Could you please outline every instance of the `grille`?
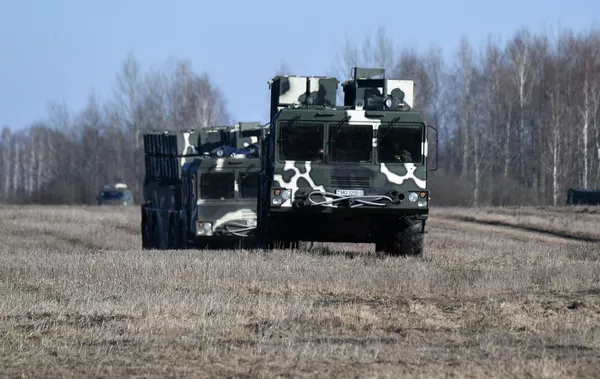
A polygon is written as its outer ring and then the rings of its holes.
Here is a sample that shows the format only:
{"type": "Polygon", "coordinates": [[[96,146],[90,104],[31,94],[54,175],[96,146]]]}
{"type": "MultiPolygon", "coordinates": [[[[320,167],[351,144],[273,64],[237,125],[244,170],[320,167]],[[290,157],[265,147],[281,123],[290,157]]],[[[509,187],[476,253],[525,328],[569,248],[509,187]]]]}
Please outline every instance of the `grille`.
{"type": "Polygon", "coordinates": [[[330,183],[332,187],[336,187],[345,189],[362,188],[370,188],[370,177],[359,177],[337,176],[331,176],[330,183]]]}

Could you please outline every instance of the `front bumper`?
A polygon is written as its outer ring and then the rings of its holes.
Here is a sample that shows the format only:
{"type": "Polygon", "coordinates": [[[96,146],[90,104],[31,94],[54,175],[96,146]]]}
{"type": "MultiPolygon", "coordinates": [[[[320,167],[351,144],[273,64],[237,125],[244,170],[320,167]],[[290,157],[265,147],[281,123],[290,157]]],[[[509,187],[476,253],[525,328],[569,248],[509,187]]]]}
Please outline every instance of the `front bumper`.
{"type": "Polygon", "coordinates": [[[323,191],[308,189],[300,189],[291,197],[291,191],[285,189],[274,189],[271,194],[270,203],[270,207],[272,211],[289,208],[296,209],[321,209],[325,208],[334,209],[352,209],[356,208],[379,209],[399,209],[409,211],[416,213],[427,213],[429,206],[429,200],[428,191],[418,190],[412,190],[401,192],[395,189],[387,190],[371,190],[367,191],[347,190],[335,190],[323,191]]]}

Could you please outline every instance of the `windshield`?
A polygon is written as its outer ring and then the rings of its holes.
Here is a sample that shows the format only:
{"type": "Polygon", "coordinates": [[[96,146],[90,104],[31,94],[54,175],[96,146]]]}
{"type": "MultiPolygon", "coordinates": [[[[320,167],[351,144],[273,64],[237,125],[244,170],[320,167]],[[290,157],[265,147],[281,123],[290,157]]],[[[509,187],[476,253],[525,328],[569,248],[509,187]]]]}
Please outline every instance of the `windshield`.
{"type": "MultiPolygon", "coordinates": [[[[219,131],[208,131],[210,132],[205,132],[201,134],[200,139],[200,144],[199,149],[201,154],[209,153],[218,148],[222,146],[222,133],[219,131]]],[[[192,140],[189,142],[193,144],[192,140]]]]}
{"type": "Polygon", "coordinates": [[[212,200],[221,200],[234,199],[234,172],[212,172],[202,174],[201,179],[201,199],[212,200]]]}
{"type": "Polygon", "coordinates": [[[279,159],[284,160],[311,161],[318,161],[322,160],[323,134],[323,124],[293,123],[287,126],[285,121],[281,123],[280,136],[280,148],[279,159]]]}
{"type": "Polygon", "coordinates": [[[100,195],[102,199],[107,200],[117,200],[122,199],[125,197],[125,193],[124,193],[120,191],[102,191],[100,195]]]}
{"type": "Polygon", "coordinates": [[[370,162],[372,157],[373,131],[372,125],[353,125],[343,124],[343,125],[330,127],[329,132],[329,157],[331,161],[338,162],[370,162]]]}
{"type": "Polygon", "coordinates": [[[250,172],[245,174],[243,173],[240,174],[240,180],[239,184],[240,188],[240,197],[245,199],[250,198],[257,198],[259,172],[250,172]]]}
{"type": "Polygon", "coordinates": [[[378,151],[379,161],[386,163],[392,162],[411,163],[421,163],[422,159],[421,155],[422,137],[422,126],[395,126],[389,127],[382,125],[379,129],[381,135],[381,139],[378,144],[378,151]]]}
{"type": "Polygon", "coordinates": [[[255,137],[259,138],[261,135],[261,130],[244,130],[240,132],[241,137],[244,138],[248,138],[255,137]]]}

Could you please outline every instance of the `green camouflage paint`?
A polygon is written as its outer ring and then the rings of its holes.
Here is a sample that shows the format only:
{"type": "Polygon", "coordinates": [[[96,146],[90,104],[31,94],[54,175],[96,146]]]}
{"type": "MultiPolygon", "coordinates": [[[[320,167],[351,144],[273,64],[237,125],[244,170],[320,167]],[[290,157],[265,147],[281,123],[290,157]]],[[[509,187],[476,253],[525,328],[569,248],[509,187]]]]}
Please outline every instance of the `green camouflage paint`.
{"type": "Polygon", "coordinates": [[[259,230],[261,246],[267,247],[276,240],[288,245],[294,241],[375,242],[380,251],[391,243],[401,244],[418,237],[390,237],[395,234],[423,231],[428,212],[427,161],[428,150],[427,125],[419,111],[413,109],[413,82],[408,80],[360,78],[361,73],[372,75],[374,71],[357,71],[360,80],[346,82],[343,87],[346,94],[343,107],[332,105],[337,85],[336,78],[316,77],[276,77],[271,83],[272,94],[271,107],[272,119],[268,135],[264,141],[259,202],[259,230]],[[393,148],[400,149],[403,144],[408,148],[393,155],[398,158],[411,156],[410,163],[384,158],[393,148]],[[389,101],[390,106],[371,106],[369,101],[389,101]],[[295,144],[302,145],[302,151],[294,151],[295,144]]]}
{"type": "Polygon", "coordinates": [[[144,196],[146,203],[142,208],[142,234],[146,236],[145,247],[174,248],[194,246],[223,246],[230,247],[252,236],[256,225],[256,195],[260,161],[258,155],[248,156],[243,153],[255,143],[258,152],[266,128],[258,123],[237,123],[232,127],[218,127],[190,130],[145,133],[146,175],[144,186],[144,196]]]}

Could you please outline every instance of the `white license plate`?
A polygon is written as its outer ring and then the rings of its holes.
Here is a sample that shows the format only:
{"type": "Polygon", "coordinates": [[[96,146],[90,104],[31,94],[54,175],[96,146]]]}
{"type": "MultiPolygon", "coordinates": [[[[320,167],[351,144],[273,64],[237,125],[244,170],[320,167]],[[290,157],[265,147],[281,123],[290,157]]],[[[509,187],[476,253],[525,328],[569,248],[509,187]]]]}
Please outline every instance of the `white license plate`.
{"type": "Polygon", "coordinates": [[[336,189],[336,195],[343,196],[364,196],[364,190],[350,190],[340,189],[336,189]]]}

